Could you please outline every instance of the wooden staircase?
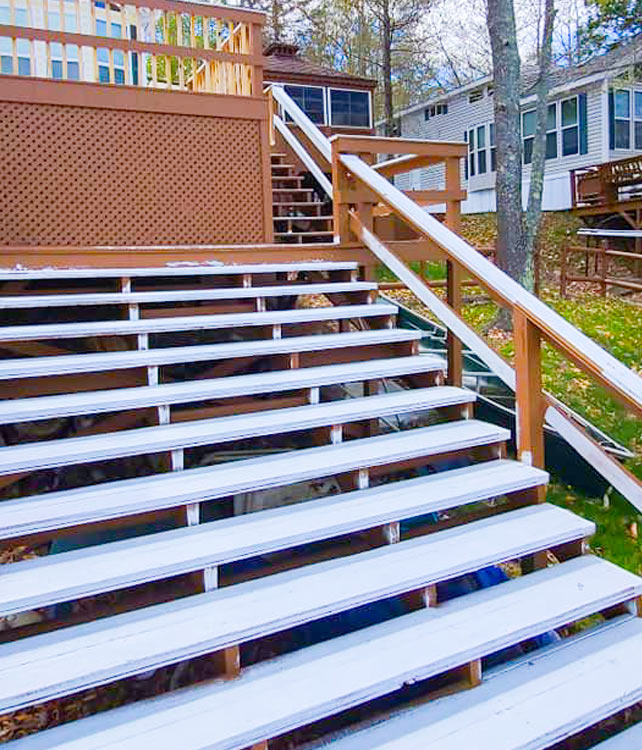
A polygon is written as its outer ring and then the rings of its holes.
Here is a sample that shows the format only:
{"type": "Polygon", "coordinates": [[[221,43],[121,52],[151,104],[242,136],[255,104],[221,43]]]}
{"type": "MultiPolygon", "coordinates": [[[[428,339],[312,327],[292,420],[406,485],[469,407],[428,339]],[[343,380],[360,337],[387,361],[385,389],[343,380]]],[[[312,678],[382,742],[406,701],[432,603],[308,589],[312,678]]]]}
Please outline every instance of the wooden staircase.
{"type": "Polygon", "coordinates": [[[274,233],[275,241],[282,243],[331,242],[333,237],[331,202],[324,201],[321,193],[314,183],[306,184],[306,177],[295,175],[295,165],[287,163],[288,154],[272,152],[271,157],[274,233]]]}
{"type": "MultiPolygon", "coordinates": [[[[18,750],[103,750],[324,747],[348,750],[366,748],[505,749],[554,747],[642,699],[642,579],[586,552],[594,524],[542,500],[547,473],[510,457],[510,431],[474,418],[475,393],[446,383],[444,360],[419,350],[420,333],[395,327],[396,307],[376,301],[377,284],[360,280],[356,262],[299,262],[287,264],[0,272],[0,304],[8,324],[0,327],[0,419],[5,443],[0,449],[0,534],[5,548],[36,550],[36,559],[18,559],[0,567],[0,714],[28,715],[32,707],[64,718],[68,703],[92,690],[119,689],[129,704],[23,737],[11,737],[7,747],[18,750]],[[133,701],[160,672],[170,675],[156,697],[133,701]]],[[[638,747],[639,727],[606,742],[604,750],[638,747]]],[[[276,155],[277,184],[283,184],[291,169],[276,155]]],[[[323,218],[315,201],[302,201],[312,216],[323,218]]],[[[304,193],[299,181],[287,195],[304,193]]]]}

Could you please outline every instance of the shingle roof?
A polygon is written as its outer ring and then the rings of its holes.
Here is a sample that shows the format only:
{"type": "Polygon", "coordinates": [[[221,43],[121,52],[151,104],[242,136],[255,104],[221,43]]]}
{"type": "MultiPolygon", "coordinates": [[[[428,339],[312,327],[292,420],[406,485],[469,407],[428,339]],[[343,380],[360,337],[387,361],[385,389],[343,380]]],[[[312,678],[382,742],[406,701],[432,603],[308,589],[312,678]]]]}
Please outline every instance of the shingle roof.
{"type": "Polygon", "coordinates": [[[316,63],[305,59],[298,54],[298,49],[295,45],[273,44],[265,50],[266,58],[264,73],[266,80],[279,80],[312,78],[319,82],[326,78],[333,82],[365,88],[373,88],[377,85],[375,80],[346,73],[316,63]]]}

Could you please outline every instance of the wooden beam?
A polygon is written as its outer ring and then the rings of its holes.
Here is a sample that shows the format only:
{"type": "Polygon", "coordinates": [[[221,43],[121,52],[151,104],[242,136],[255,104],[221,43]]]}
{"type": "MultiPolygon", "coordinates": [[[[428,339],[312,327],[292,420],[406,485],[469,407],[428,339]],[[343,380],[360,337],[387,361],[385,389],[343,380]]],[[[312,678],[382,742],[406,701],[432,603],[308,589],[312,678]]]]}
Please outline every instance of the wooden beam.
{"type": "Polygon", "coordinates": [[[541,383],[541,345],[539,330],[521,311],[515,310],[513,315],[515,355],[516,385],[517,437],[519,460],[542,469],[544,465],[544,437],[543,433],[544,415],[544,404],[541,383]]]}
{"type": "Polygon", "coordinates": [[[359,154],[363,153],[374,154],[398,154],[411,153],[416,155],[437,157],[441,158],[452,157],[464,158],[467,154],[467,144],[460,142],[438,141],[430,141],[418,139],[392,138],[373,136],[349,135],[335,135],[330,138],[333,148],[337,148],[340,153],[359,154]]]}

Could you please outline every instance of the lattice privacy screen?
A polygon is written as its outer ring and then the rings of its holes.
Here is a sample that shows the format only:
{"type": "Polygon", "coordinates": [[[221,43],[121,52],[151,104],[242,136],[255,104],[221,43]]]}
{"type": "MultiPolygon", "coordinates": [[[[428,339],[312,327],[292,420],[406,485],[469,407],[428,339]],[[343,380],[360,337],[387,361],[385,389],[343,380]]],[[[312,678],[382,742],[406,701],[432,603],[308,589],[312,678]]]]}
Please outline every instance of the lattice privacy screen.
{"type": "Polygon", "coordinates": [[[50,105],[0,102],[0,245],[80,245],[252,243],[264,241],[260,122],[251,120],[50,105]]]}

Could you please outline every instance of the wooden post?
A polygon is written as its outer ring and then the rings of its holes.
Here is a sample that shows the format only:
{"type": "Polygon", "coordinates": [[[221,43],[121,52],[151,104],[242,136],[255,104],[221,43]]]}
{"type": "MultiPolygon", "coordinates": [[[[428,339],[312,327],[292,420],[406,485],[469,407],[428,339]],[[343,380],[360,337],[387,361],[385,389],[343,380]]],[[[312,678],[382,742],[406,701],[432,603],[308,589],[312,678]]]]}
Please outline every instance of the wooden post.
{"type": "Polygon", "coordinates": [[[346,170],[339,158],[340,154],[337,142],[332,142],[332,170],[333,200],[333,223],[335,240],[338,238],[341,245],[349,243],[351,238],[349,223],[349,205],[346,201],[346,196],[349,186],[346,170]]]}
{"type": "MultiPolygon", "coordinates": [[[[462,386],[462,342],[449,330],[447,336],[447,356],[448,360],[447,383],[454,386],[462,386]]],[[[461,289],[462,273],[459,265],[451,261],[447,261],[447,301],[450,306],[458,315],[461,311],[461,289]]],[[[460,158],[448,158],[445,162],[445,188],[447,192],[452,194],[460,190],[460,158]]],[[[460,204],[459,200],[447,200],[446,205],[446,224],[453,232],[460,233],[461,223],[460,204]]]]}
{"type": "Polygon", "coordinates": [[[562,247],[561,254],[560,279],[560,295],[565,299],[567,292],[567,273],[568,251],[567,243],[564,243],[562,247]]]}
{"type": "MultiPolygon", "coordinates": [[[[541,341],[539,331],[518,308],[513,311],[516,383],[517,439],[519,460],[533,466],[544,467],[544,401],[541,384],[541,341]]],[[[538,493],[538,499],[543,500],[544,490],[538,493]]]]}

